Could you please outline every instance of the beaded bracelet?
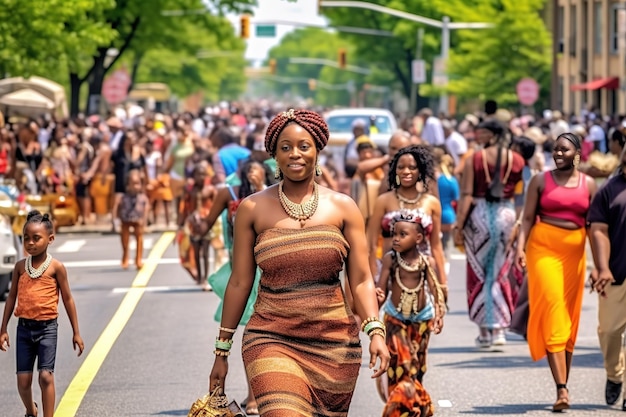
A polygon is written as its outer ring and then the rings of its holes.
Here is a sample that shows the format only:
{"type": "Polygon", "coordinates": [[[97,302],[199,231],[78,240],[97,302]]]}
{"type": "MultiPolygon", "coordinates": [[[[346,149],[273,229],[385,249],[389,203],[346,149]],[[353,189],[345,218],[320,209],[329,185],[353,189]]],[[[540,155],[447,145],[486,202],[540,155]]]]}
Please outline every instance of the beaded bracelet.
{"type": "Polygon", "coordinates": [[[381,329],[385,330],[385,325],[379,320],[375,320],[377,321],[372,321],[367,324],[364,328],[364,332],[369,335],[372,330],[377,329],[381,329]]]}
{"type": "Polygon", "coordinates": [[[386,334],[385,330],[381,329],[382,328],[378,328],[373,330],[367,335],[370,337],[370,341],[372,339],[374,335],[378,334],[379,335],[384,339],[386,339],[386,334]]]}
{"type": "Polygon", "coordinates": [[[236,329],[234,329],[223,327],[219,327],[219,330],[222,331],[229,333],[234,334],[236,333],[236,329]]]}
{"type": "Polygon", "coordinates": [[[229,356],[231,352],[229,351],[222,350],[216,349],[213,353],[217,356],[223,357],[227,357],[229,356]]]}
{"type": "Polygon", "coordinates": [[[361,331],[365,331],[365,326],[371,322],[376,321],[380,321],[378,317],[376,316],[371,316],[373,317],[369,317],[364,320],[363,321],[361,327],[361,331]]]}
{"type": "Polygon", "coordinates": [[[215,348],[221,350],[225,351],[229,351],[232,347],[233,341],[232,339],[223,339],[217,338],[215,344],[215,348]]]}

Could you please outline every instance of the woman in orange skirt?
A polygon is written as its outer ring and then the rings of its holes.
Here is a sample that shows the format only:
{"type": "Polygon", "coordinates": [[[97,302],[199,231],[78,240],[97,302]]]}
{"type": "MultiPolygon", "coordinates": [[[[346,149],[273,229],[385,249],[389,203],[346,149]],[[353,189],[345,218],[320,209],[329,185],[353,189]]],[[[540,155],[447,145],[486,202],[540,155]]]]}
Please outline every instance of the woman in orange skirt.
{"type": "Polygon", "coordinates": [[[581,138],[571,133],[565,133],[557,137],[553,152],[556,169],[534,176],[529,184],[518,243],[517,262],[522,269],[527,267],[530,314],[527,329],[527,338],[532,359],[536,361],[547,355],[550,368],[556,384],[557,399],[553,406],[553,412],[570,408],[567,385],[581,312],[586,268],[585,263],[586,215],[596,188],[595,181],[577,169],[581,152],[581,138]]]}

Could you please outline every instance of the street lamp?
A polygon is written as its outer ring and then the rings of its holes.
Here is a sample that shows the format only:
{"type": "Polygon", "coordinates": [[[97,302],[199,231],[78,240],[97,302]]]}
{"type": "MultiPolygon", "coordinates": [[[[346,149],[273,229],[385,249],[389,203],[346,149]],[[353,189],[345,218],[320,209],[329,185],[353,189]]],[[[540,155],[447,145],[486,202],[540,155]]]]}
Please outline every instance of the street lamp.
{"type": "MultiPolygon", "coordinates": [[[[320,0],[321,7],[336,7],[357,8],[366,9],[389,15],[441,29],[442,33],[441,46],[441,56],[444,62],[448,60],[450,45],[450,30],[455,29],[485,29],[494,27],[493,23],[473,22],[465,22],[461,23],[455,22],[450,22],[449,16],[444,16],[441,21],[382,6],[376,4],[360,1],[350,1],[320,0]]],[[[447,113],[448,107],[448,97],[445,91],[440,94],[439,111],[447,113]]]]}

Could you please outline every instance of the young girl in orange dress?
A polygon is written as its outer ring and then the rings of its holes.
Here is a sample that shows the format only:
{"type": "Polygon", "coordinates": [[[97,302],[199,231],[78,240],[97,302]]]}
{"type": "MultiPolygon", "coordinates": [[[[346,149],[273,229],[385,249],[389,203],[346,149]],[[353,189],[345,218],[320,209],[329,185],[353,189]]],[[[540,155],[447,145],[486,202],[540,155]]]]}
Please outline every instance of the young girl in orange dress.
{"type": "Polygon", "coordinates": [[[27,258],[17,262],[13,271],[13,282],[4,309],[4,313],[0,329],[0,351],[6,351],[10,346],[9,335],[7,329],[8,323],[15,307],[15,315],[18,319],[16,338],[17,383],[19,395],[26,409],[25,417],[52,417],[55,409],[55,388],[54,373],[57,347],[58,317],[58,303],[60,294],[73,331],[72,344],[80,357],[84,349],[84,344],[80,334],[75,304],[71,292],[65,266],[46,252],[48,246],[54,239],[54,227],[49,216],[33,209],[27,216],[23,231],[24,250],[28,253],[27,258]],[[38,414],[37,405],[33,400],[32,383],[35,359],[37,362],[42,399],[42,410],[38,414]]]}
{"type": "Polygon", "coordinates": [[[437,334],[442,330],[445,307],[444,296],[435,272],[432,267],[434,259],[421,253],[418,247],[423,243],[427,228],[431,226],[429,217],[417,210],[401,210],[395,214],[391,221],[392,241],[392,250],[386,253],[383,258],[380,278],[377,284],[377,299],[384,312],[384,322],[387,330],[386,341],[391,357],[387,375],[382,375],[377,381],[379,393],[386,402],[382,417],[421,417],[434,415],[434,408],[430,396],[422,385],[422,379],[427,367],[426,361],[428,345],[431,331],[437,334]]]}
{"type": "Polygon", "coordinates": [[[209,264],[209,248],[212,238],[210,232],[207,236],[195,238],[192,234],[192,225],[197,224],[208,215],[213,204],[217,191],[211,183],[210,166],[207,161],[201,161],[194,166],[192,181],[187,184],[183,194],[179,215],[179,228],[177,239],[179,246],[179,256],[183,267],[199,285],[203,285],[203,290],[211,290],[207,283],[209,264]]]}

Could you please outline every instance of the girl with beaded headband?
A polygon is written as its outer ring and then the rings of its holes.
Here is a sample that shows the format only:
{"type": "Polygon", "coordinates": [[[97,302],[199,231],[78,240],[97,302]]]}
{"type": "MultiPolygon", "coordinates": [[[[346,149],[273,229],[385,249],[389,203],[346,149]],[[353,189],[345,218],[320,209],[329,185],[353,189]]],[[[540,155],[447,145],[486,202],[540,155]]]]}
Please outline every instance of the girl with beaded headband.
{"type": "Polygon", "coordinates": [[[434,262],[433,258],[422,253],[418,248],[425,238],[425,231],[420,213],[402,210],[395,214],[391,222],[392,240],[392,249],[384,255],[381,275],[377,285],[377,299],[384,313],[384,321],[387,332],[386,342],[391,355],[390,372],[378,378],[377,385],[380,396],[387,402],[382,417],[392,417],[402,415],[421,416],[431,416],[433,412],[433,405],[430,397],[422,385],[422,379],[426,369],[427,349],[431,332],[440,333],[443,326],[443,318],[446,309],[443,292],[435,272],[431,266],[434,262]]]}
{"type": "Polygon", "coordinates": [[[242,342],[243,360],[254,396],[258,402],[260,415],[276,414],[289,415],[347,416],[361,364],[361,346],[356,321],[346,302],[339,275],[345,265],[357,315],[367,317],[362,328],[369,335],[370,366],[376,378],[387,370],[389,356],[384,339],[384,324],[379,320],[373,280],[367,264],[367,252],[364,223],[356,203],[348,196],[318,185],[315,181],[319,152],[326,146],[329,135],[328,128],[322,116],[310,110],[290,110],[279,114],[270,122],[266,135],[266,149],[276,160],[281,182],[245,198],[239,205],[234,226],[233,269],[225,293],[220,331],[215,347],[216,358],[209,379],[209,391],[224,386],[228,369],[227,360],[233,333],[238,324],[253,286],[256,266],[262,270],[255,309],[246,326],[242,342]]]}
{"type": "Polygon", "coordinates": [[[73,346],[80,357],[85,346],[80,335],[76,310],[64,265],[47,253],[48,245],[54,241],[54,227],[49,215],[35,210],[28,213],[23,232],[24,249],[28,254],[27,258],[17,262],[14,268],[11,288],[5,305],[3,318],[0,328],[0,351],[6,351],[10,346],[7,326],[14,309],[18,322],[16,336],[16,353],[18,388],[19,393],[26,410],[26,417],[38,416],[37,404],[33,402],[32,381],[34,364],[37,359],[42,400],[42,414],[46,417],[52,417],[55,407],[55,392],[54,373],[56,354],[58,322],[58,305],[60,293],[73,330],[73,346]]]}
{"type": "MultiPolygon", "coordinates": [[[[426,192],[420,192],[419,189],[428,191],[428,184],[435,181],[435,163],[431,148],[424,145],[414,145],[400,150],[391,161],[388,179],[389,183],[389,191],[378,196],[375,204],[374,211],[368,223],[367,235],[369,246],[369,261],[372,272],[376,277],[380,272],[379,261],[377,257],[379,237],[383,236],[382,253],[388,252],[391,248],[390,220],[398,210],[404,209],[419,210],[432,218],[432,233],[427,233],[422,243],[422,250],[426,253],[433,255],[439,275],[440,283],[445,287],[447,280],[444,268],[445,262],[441,237],[441,219],[442,209],[438,198],[426,192]]],[[[447,298],[447,290],[443,293],[447,298]]]]}

